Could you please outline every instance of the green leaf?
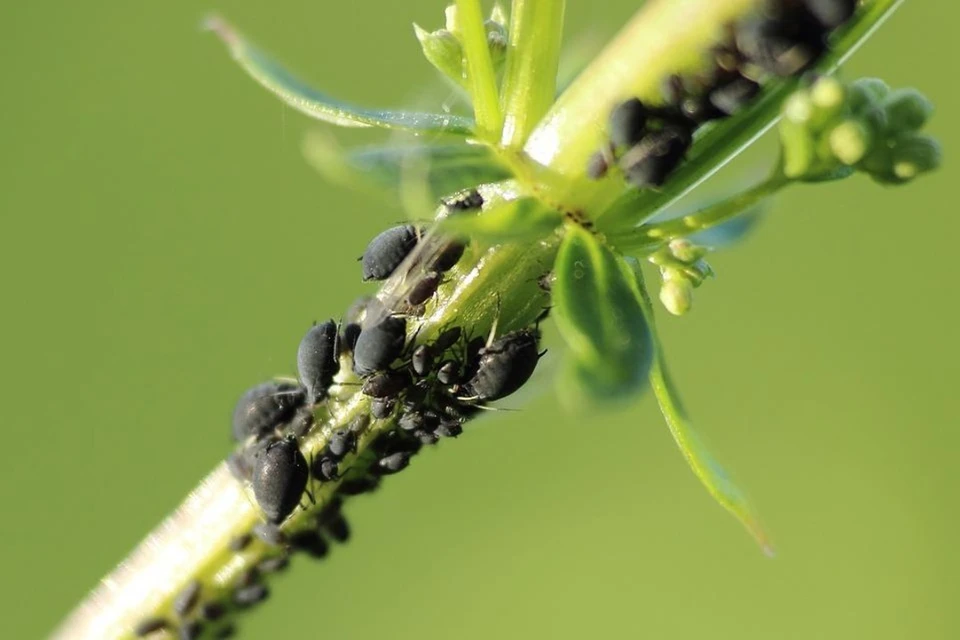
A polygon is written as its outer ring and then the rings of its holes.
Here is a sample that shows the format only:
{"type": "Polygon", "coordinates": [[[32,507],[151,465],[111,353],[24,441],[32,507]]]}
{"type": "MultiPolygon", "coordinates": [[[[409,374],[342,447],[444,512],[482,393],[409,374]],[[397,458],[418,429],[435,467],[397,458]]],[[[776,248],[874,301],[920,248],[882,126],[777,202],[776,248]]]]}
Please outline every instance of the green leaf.
{"type": "Polygon", "coordinates": [[[734,482],[729,474],[716,459],[695,429],[683,406],[678,392],[668,372],[662,347],[656,329],[652,306],[647,295],[639,265],[634,265],[633,272],[636,279],[636,285],[642,293],[644,314],[648,321],[653,343],[653,361],[649,374],[650,384],[671,433],[684,458],[696,476],[715,500],[742,523],[768,556],[775,555],[771,541],[745,495],[734,482]]]}
{"type": "Polygon", "coordinates": [[[591,233],[578,226],[568,225],[556,259],[552,295],[557,328],[570,349],[571,362],[568,371],[585,383],[591,396],[616,399],[643,388],[651,364],[653,349],[651,331],[643,311],[640,294],[630,267],[591,233]]]}
{"type": "Polygon", "coordinates": [[[473,134],[474,125],[471,119],[458,115],[373,109],[359,107],[332,98],[307,85],[245,39],[229,24],[218,16],[212,16],[205,21],[205,27],[217,34],[226,45],[234,58],[247,73],[264,87],[276,95],[287,105],[313,118],[343,127],[377,127],[425,133],[441,133],[458,135],[466,137],[473,134]]]}
{"type": "Polygon", "coordinates": [[[467,237],[474,241],[490,245],[510,241],[529,241],[542,238],[557,229],[564,221],[561,214],[544,206],[537,199],[521,195],[512,180],[492,185],[482,185],[477,188],[484,200],[482,209],[474,211],[457,211],[439,221],[438,229],[444,232],[467,237]]]}
{"type": "MultiPolygon", "coordinates": [[[[377,189],[391,201],[403,201],[411,191],[421,190],[431,209],[442,196],[479,184],[505,179],[510,173],[501,166],[487,147],[478,145],[461,145],[418,144],[362,147],[354,149],[343,149],[331,135],[320,131],[312,131],[306,137],[303,144],[303,152],[309,163],[329,181],[362,190],[377,189]]],[[[422,215],[424,210],[418,207],[410,210],[422,215]]]]}

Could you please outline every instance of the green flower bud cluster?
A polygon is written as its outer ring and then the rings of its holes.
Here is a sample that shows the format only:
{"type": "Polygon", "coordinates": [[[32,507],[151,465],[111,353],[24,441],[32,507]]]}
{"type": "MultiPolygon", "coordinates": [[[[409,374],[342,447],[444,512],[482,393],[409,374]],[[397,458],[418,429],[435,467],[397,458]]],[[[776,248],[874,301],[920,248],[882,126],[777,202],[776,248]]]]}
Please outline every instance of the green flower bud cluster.
{"type": "Polygon", "coordinates": [[[864,78],[846,85],[833,77],[822,77],[793,93],[783,104],[780,134],[783,149],[782,170],[786,178],[810,182],[837,179],[848,176],[856,170],[866,173],[877,182],[885,184],[901,184],[938,167],[941,159],[940,145],[930,136],[919,132],[932,114],[932,106],[928,99],[915,89],[892,89],[880,79],[864,78]]]}
{"type": "Polygon", "coordinates": [[[666,246],[650,256],[649,261],[659,267],[662,280],[659,298],[664,307],[672,314],[679,316],[688,312],[692,306],[693,290],[701,285],[707,277],[713,276],[714,272],[704,258],[709,252],[709,248],[697,246],[685,238],[677,238],[669,242],[666,246]]]}
{"type": "MultiPolygon", "coordinates": [[[[416,37],[420,43],[424,55],[431,64],[444,75],[459,85],[465,87],[467,78],[466,61],[459,33],[457,9],[455,5],[449,5],[445,12],[446,19],[444,28],[430,32],[416,24],[413,25],[416,37]]],[[[505,60],[508,42],[508,22],[506,13],[502,6],[497,3],[492,12],[490,18],[484,21],[488,44],[494,68],[499,69],[505,60]]]]}

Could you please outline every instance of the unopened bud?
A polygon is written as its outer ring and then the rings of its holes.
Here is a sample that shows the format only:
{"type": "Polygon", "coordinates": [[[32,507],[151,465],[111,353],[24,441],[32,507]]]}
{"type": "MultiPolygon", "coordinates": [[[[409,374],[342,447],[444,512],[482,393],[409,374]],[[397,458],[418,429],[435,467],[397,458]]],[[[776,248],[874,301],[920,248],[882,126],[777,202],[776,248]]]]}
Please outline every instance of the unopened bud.
{"type": "Polygon", "coordinates": [[[669,278],[662,284],[659,294],[659,299],[668,312],[674,315],[680,316],[688,312],[692,306],[693,290],[692,284],[684,278],[669,278]]]}
{"type": "Polygon", "coordinates": [[[855,120],[847,120],[832,129],[828,136],[830,150],[833,156],[845,165],[851,166],[861,161],[869,150],[871,142],[871,136],[868,130],[859,122],[855,120]]]}
{"type": "Polygon", "coordinates": [[[781,141],[783,162],[783,173],[787,178],[796,179],[808,174],[815,159],[815,142],[808,128],[785,118],[781,121],[779,129],[781,141]]]}
{"type": "Polygon", "coordinates": [[[441,29],[433,32],[429,32],[414,23],[415,34],[420,43],[424,55],[430,63],[442,73],[460,84],[463,80],[464,60],[462,46],[457,37],[451,32],[445,29],[441,29]]]}
{"type": "Polygon", "coordinates": [[[809,123],[813,116],[814,110],[814,105],[807,91],[799,90],[789,96],[785,102],[782,110],[784,119],[799,125],[805,125],[809,123]]]}
{"type": "Polygon", "coordinates": [[[917,131],[926,123],[933,111],[933,105],[924,95],[915,89],[910,88],[896,90],[889,94],[883,104],[887,116],[889,129],[893,133],[917,131]]]}
{"type": "Polygon", "coordinates": [[[883,81],[877,78],[861,78],[851,83],[848,87],[848,104],[851,110],[855,113],[859,113],[871,105],[878,105],[881,101],[885,99],[890,92],[890,87],[883,81]]]}
{"type": "Polygon", "coordinates": [[[827,127],[836,119],[843,109],[846,97],[846,90],[843,84],[834,77],[825,76],[818,79],[809,89],[810,99],[814,112],[811,119],[811,123],[815,128],[820,129],[827,127]]]}
{"type": "Polygon", "coordinates": [[[892,153],[893,161],[892,169],[895,176],[899,179],[906,181],[911,179],[922,173],[928,172],[938,168],[942,160],[942,152],[939,143],[930,136],[922,135],[911,135],[897,141],[892,153]]]}

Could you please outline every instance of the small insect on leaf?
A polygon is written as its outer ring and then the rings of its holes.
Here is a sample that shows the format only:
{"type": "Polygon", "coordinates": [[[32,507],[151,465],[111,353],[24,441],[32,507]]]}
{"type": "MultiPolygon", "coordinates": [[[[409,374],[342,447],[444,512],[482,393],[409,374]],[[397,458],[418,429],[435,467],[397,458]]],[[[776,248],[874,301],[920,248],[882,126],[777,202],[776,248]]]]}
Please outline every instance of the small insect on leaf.
{"type": "Polygon", "coordinates": [[[641,292],[644,312],[652,338],[653,361],[649,373],[650,384],[673,438],[691,469],[713,498],[724,508],[740,521],[761,547],[766,555],[773,556],[775,552],[771,541],[750,504],[746,496],[712,454],[693,426],[683,406],[678,392],[668,372],[654,322],[652,306],[646,293],[642,275],[637,264],[630,267],[634,275],[637,290],[641,292]]]}
{"type": "Polygon", "coordinates": [[[443,231],[467,237],[480,243],[494,244],[509,241],[532,240],[540,238],[550,233],[561,224],[563,219],[560,213],[545,207],[533,198],[520,197],[508,192],[500,194],[484,195],[484,202],[482,210],[458,212],[443,219],[439,224],[439,228],[443,231]]]}
{"type": "Polygon", "coordinates": [[[652,360],[652,335],[640,301],[640,296],[630,267],[591,233],[577,226],[570,225],[560,247],[554,269],[555,279],[553,286],[554,315],[558,329],[569,347],[573,363],[567,366],[578,373],[577,377],[588,384],[590,396],[610,398],[626,395],[643,388],[652,360]]]}
{"type": "Polygon", "coordinates": [[[221,17],[213,15],[205,20],[204,27],[219,36],[240,66],[255,80],[289,106],[311,117],[336,125],[346,127],[378,127],[424,133],[441,133],[470,137],[474,128],[472,119],[458,115],[372,109],[355,106],[332,98],[307,85],[249,42],[221,17]]]}

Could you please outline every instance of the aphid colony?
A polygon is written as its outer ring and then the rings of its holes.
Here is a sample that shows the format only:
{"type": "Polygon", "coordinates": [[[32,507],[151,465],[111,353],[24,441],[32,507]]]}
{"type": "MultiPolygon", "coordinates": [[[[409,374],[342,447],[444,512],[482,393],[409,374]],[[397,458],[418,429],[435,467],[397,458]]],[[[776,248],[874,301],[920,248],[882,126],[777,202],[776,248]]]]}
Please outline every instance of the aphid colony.
{"type": "MultiPolygon", "coordinates": [[[[297,354],[298,382],[280,380],[258,384],[241,395],[233,412],[232,435],[241,447],[227,459],[228,467],[237,478],[249,483],[265,521],[230,542],[231,552],[243,553],[255,538],[272,551],[236,583],[230,600],[201,603],[202,585],[193,582],[174,600],[173,609],[182,638],[197,638],[229,608],[245,608],[264,600],[269,593],[260,576],[285,569],[292,550],[322,559],[328,552],[327,538],[343,543],[349,536],[349,527],[341,512],[342,497],[374,491],[383,477],[404,470],[421,447],[462,434],[463,424],[489,402],[511,395],[531,377],[539,359],[539,331],[535,326],[498,336],[471,336],[465,328],[451,325],[429,341],[420,341],[411,326],[466,249],[464,243],[444,237],[431,243],[424,231],[412,225],[398,225],[378,235],[369,244],[360,260],[363,280],[387,280],[405,265],[399,277],[405,282],[383,301],[368,297],[355,302],[340,324],[330,320],[312,326],[301,340],[297,354]],[[342,388],[356,384],[370,400],[369,415],[355,416],[348,426],[332,431],[322,451],[308,460],[299,445],[314,424],[315,413],[342,388]],[[337,482],[336,495],[310,526],[288,535],[280,527],[306,496],[312,502],[315,484],[337,482]],[[358,443],[374,420],[392,420],[395,427],[380,434],[360,453],[358,443]],[[351,369],[356,381],[337,380],[342,367],[351,369]],[[343,464],[347,457],[356,454],[358,459],[343,464]]],[[[475,190],[444,203],[450,213],[481,207],[483,200],[475,190]]],[[[135,630],[141,636],[176,626],[162,617],[143,620],[135,630]]]]}
{"type": "Polygon", "coordinates": [[[683,159],[693,140],[693,134],[701,124],[734,115],[759,93],[762,82],[769,76],[792,76],[811,68],[826,50],[830,33],[850,19],[856,10],[857,0],[767,0],[757,16],[729,28],[725,40],[713,49],[710,68],[699,75],[691,77],[671,76],[664,82],[662,104],[652,105],[632,97],[612,109],[608,124],[609,143],[588,159],[586,174],[595,180],[603,177],[615,161],[628,183],[637,188],[661,187],[683,159]]]}

